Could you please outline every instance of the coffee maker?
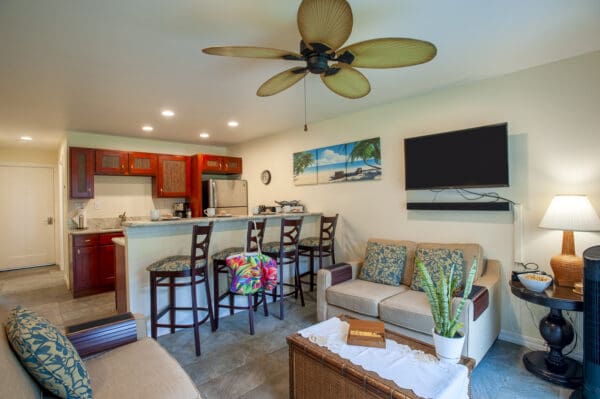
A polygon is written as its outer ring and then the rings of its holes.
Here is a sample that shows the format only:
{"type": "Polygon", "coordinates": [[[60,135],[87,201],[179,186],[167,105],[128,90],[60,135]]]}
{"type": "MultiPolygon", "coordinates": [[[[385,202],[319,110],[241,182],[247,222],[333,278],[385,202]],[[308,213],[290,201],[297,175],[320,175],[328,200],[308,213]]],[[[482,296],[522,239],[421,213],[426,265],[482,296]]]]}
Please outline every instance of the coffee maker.
{"type": "Polygon", "coordinates": [[[190,204],[187,202],[177,202],[173,204],[173,216],[182,218],[186,218],[189,210],[190,211],[191,211],[190,204]]]}

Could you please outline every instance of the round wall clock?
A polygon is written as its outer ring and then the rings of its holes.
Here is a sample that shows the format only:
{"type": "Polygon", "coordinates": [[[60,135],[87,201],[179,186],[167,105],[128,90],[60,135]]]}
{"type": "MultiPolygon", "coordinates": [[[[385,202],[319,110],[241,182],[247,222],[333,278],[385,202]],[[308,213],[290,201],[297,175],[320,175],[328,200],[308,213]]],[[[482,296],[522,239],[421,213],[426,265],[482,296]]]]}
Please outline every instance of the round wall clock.
{"type": "Polygon", "coordinates": [[[271,174],[269,170],[264,170],[261,174],[260,179],[261,177],[261,182],[266,185],[267,185],[270,183],[271,179],[271,174]]]}

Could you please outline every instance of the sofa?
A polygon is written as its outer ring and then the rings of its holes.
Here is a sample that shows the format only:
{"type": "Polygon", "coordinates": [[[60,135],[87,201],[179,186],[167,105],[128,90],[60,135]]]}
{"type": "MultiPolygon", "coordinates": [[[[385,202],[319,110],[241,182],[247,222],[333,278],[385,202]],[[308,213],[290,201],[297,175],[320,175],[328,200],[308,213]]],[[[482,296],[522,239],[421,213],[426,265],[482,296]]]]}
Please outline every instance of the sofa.
{"type": "MultiPolygon", "coordinates": [[[[428,259],[426,266],[437,263],[436,255],[444,258],[450,254],[456,257],[456,264],[460,264],[462,259],[463,284],[475,258],[478,266],[473,285],[483,288],[476,288],[477,296],[467,300],[461,316],[465,338],[463,355],[473,358],[478,364],[496,339],[500,330],[500,263],[495,260],[486,260],[483,255],[483,250],[479,244],[460,243],[456,244],[426,243],[416,243],[411,241],[376,239],[369,239],[364,261],[335,265],[319,270],[317,277],[317,316],[320,321],[342,314],[353,316],[360,318],[383,321],[387,329],[397,332],[428,343],[433,343],[432,331],[434,324],[428,300],[425,293],[415,288],[415,257],[424,257],[428,259]],[[372,274],[379,279],[374,271],[382,271],[383,282],[373,282],[372,274]],[[364,264],[370,273],[361,273],[364,264]],[[396,279],[389,283],[390,276],[396,279]]],[[[454,309],[461,300],[458,296],[452,299],[454,309]]]]}
{"type": "MultiPolygon", "coordinates": [[[[190,378],[173,357],[154,340],[145,336],[145,324],[141,320],[133,323],[133,342],[88,357],[82,356],[91,383],[94,399],[113,399],[117,398],[140,399],[201,399],[200,395],[190,378]]],[[[7,338],[5,327],[9,309],[0,306],[0,398],[25,399],[56,398],[52,394],[40,387],[34,378],[24,368],[12,348],[7,338]]],[[[82,354],[80,348],[83,341],[83,350],[90,354],[91,346],[85,347],[85,341],[103,349],[108,348],[86,334],[96,329],[102,330],[95,337],[100,336],[108,331],[101,323],[90,323],[96,325],[81,332],[77,338],[86,338],[74,347],[82,354]]],[[[117,328],[111,331],[109,340],[124,334],[126,321],[111,324],[117,328]]],[[[67,335],[72,343],[74,339],[67,335]]]]}

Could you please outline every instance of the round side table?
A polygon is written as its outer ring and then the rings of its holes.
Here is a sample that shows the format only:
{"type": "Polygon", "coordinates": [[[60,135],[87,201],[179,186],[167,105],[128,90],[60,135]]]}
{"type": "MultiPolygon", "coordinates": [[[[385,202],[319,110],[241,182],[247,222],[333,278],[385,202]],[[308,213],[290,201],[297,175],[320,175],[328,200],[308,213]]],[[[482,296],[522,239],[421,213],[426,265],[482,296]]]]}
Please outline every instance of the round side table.
{"type": "Polygon", "coordinates": [[[528,290],[518,281],[510,281],[511,290],[514,295],[526,301],[550,308],[550,313],[540,321],[539,327],[541,335],[549,345],[549,351],[532,351],[523,356],[524,366],[532,373],[550,382],[570,388],[578,388],[583,382],[583,369],[581,363],[562,354],[563,349],[574,340],[574,330],[572,324],[562,316],[562,310],[583,312],[583,296],[574,293],[571,287],[564,287],[552,285],[543,292],[539,293],[528,290]]]}

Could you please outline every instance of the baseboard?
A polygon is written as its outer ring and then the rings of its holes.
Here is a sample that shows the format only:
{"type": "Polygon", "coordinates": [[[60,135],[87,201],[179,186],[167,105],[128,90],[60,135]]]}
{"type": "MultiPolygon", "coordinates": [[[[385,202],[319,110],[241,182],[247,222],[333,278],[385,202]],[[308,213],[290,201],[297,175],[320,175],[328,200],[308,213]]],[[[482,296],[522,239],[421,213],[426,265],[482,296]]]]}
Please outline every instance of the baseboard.
{"type": "MultiPolygon", "coordinates": [[[[498,339],[509,342],[519,345],[523,346],[532,350],[536,350],[547,351],[547,345],[545,341],[541,338],[537,338],[525,336],[512,332],[504,330],[501,330],[498,339]]],[[[568,356],[576,360],[581,361],[583,360],[583,352],[579,351],[574,351],[568,356]]]]}

